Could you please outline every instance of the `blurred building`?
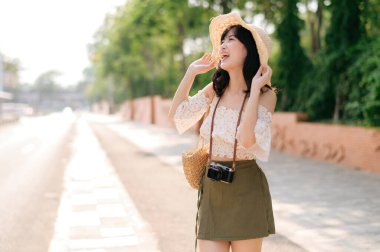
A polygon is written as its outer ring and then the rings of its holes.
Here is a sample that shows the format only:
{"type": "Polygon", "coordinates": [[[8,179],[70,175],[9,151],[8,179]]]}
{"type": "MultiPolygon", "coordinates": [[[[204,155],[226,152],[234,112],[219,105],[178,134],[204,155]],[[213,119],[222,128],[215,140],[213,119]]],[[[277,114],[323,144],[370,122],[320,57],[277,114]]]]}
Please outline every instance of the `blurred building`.
{"type": "Polygon", "coordinates": [[[46,88],[34,85],[21,85],[19,79],[20,64],[17,60],[6,58],[0,54],[0,121],[9,121],[8,118],[17,118],[24,115],[47,113],[55,111],[61,111],[66,107],[70,107],[73,109],[84,109],[88,107],[83,94],[75,88],[63,88],[54,84],[46,88]]]}
{"type": "Polygon", "coordinates": [[[5,77],[6,75],[4,69],[4,59],[2,54],[0,52],[0,122],[1,124],[6,116],[5,110],[4,112],[3,107],[4,102],[6,102],[12,99],[12,94],[4,91],[5,81],[5,77]]]}
{"type": "Polygon", "coordinates": [[[19,64],[17,60],[7,59],[0,53],[0,91],[13,90],[14,90],[18,87],[19,83],[19,64]]]}
{"type": "Polygon", "coordinates": [[[32,91],[22,90],[17,93],[17,97],[14,99],[19,103],[23,103],[28,104],[33,107],[34,111],[38,113],[46,113],[56,111],[60,111],[66,107],[70,107],[74,110],[82,110],[88,107],[88,105],[83,94],[81,92],[74,90],[62,90],[54,92],[47,92],[47,93],[36,91],[32,91]]]}

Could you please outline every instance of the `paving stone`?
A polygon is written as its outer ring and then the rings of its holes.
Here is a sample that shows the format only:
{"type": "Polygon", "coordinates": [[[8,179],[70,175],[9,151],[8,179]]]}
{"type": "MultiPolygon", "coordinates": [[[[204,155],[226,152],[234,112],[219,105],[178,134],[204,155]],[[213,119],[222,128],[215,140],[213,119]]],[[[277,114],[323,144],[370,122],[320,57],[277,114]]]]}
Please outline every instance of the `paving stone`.
{"type": "MultiPolygon", "coordinates": [[[[272,198],[277,232],[311,252],[332,251],[336,252],[343,251],[380,251],[379,227],[380,219],[380,174],[354,169],[337,164],[303,158],[272,150],[269,162],[257,162],[267,176],[272,198]]],[[[107,123],[108,128],[137,145],[141,149],[158,157],[161,161],[174,167],[178,172],[182,173],[181,152],[194,147],[197,139],[196,134],[186,133],[179,135],[174,128],[168,128],[136,122],[122,122],[114,118],[107,123]]]]}
{"type": "Polygon", "coordinates": [[[73,145],[73,154],[66,170],[64,182],[65,189],[62,195],[57,219],[55,225],[55,233],[50,245],[49,252],[115,252],[119,251],[128,252],[135,252],[150,251],[159,252],[156,236],[139,214],[134,204],[122,185],[108,159],[88,125],[84,120],[80,119],[77,125],[77,135],[73,145]]]}

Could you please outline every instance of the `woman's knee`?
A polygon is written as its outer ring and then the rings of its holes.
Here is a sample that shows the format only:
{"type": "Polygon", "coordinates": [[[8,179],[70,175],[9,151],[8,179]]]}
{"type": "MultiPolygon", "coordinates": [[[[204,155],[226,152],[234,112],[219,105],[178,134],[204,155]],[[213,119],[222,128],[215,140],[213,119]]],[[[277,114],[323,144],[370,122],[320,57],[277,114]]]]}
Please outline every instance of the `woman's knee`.
{"type": "Polygon", "coordinates": [[[198,247],[200,252],[229,252],[230,244],[230,242],[228,241],[222,241],[206,240],[202,240],[198,239],[198,247]]]}
{"type": "Polygon", "coordinates": [[[232,252],[260,252],[261,250],[263,239],[264,238],[255,238],[257,239],[252,239],[233,241],[231,242],[232,252]]]}

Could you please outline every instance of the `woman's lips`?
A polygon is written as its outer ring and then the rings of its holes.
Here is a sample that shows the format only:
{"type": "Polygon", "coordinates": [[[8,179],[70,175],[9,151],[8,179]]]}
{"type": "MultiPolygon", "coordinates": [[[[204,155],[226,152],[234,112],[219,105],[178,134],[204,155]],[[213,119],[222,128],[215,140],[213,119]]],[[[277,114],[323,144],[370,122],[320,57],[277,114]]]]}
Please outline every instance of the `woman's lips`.
{"type": "Polygon", "coordinates": [[[225,55],[223,56],[222,57],[221,61],[227,60],[226,59],[230,56],[225,55]]]}

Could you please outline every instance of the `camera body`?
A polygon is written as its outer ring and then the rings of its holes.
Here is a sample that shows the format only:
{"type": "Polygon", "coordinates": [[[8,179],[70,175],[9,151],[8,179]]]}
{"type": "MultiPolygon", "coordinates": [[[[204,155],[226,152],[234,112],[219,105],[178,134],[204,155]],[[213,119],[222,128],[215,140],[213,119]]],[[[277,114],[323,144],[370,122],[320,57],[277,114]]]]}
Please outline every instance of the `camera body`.
{"type": "Polygon", "coordinates": [[[208,171],[207,173],[207,177],[211,179],[211,180],[224,182],[225,183],[232,183],[234,175],[234,171],[233,169],[229,167],[215,162],[211,162],[209,165],[208,171]]]}

